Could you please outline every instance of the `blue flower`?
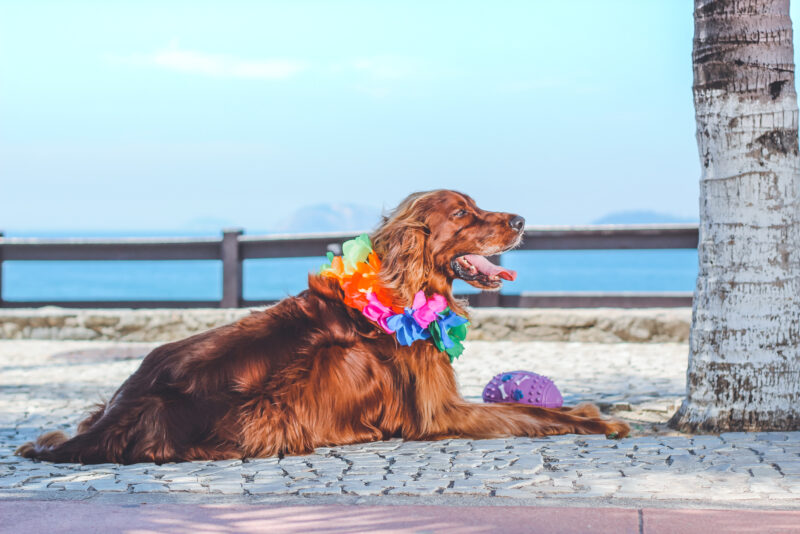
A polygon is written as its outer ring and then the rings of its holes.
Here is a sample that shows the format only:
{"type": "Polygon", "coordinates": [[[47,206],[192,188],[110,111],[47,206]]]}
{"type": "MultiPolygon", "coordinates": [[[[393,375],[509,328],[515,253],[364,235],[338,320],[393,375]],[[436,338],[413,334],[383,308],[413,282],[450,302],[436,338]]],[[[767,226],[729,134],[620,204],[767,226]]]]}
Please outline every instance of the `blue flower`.
{"type": "Polygon", "coordinates": [[[404,346],[410,346],[415,340],[425,340],[430,338],[431,334],[427,329],[423,329],[416,321],[413,317],[414,310],[410,308],[406,308],[403,314],[398,314],[388,318],[387,325],[390,329],[394,330],[399,343],[404,346]]]}

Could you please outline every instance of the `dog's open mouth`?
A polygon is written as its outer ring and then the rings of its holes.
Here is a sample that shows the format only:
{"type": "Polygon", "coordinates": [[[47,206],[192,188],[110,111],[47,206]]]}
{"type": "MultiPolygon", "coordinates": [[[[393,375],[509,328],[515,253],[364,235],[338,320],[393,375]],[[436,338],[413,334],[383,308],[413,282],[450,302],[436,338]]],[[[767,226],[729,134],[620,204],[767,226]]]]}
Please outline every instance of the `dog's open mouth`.
{"type": "Polygon", "coordinates": [[[494,264],[485,257],[477,254],[467,254],[455,257],[451,261],[451,266],[456,276],[474,286],[487,289],[496,289],[502,286],[503,280],[512,281],[516,279],[516,272],[494,264]]]}

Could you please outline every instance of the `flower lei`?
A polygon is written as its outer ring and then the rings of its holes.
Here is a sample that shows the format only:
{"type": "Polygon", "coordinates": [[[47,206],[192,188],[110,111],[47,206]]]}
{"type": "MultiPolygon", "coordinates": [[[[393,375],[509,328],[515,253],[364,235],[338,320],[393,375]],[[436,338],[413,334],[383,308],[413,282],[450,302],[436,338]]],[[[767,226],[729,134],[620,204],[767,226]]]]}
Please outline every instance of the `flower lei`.
{"type": "Polygon", "coordinates": [[[378,276],[381,263],[371,244],[367,234],[363,234],[342,244],[342,256],[327,252],[328,262],[322,266],[319,275],[337,280],[344,292],[344,302],[349,306],[361,311],[365,317],[376,323],[388,334],[394,334],[401,345],[409,347],[414,341],[431,339],[437,349],[447,353],[452,363],[464,350],[462,342],[465,338],[469,324],[467,319],[451,311],[444,296],[436,293],[427,299],[422,290],[416,294],[411,307],[403,309],[392,304],[391,293],[381,285],[378,276]]]}

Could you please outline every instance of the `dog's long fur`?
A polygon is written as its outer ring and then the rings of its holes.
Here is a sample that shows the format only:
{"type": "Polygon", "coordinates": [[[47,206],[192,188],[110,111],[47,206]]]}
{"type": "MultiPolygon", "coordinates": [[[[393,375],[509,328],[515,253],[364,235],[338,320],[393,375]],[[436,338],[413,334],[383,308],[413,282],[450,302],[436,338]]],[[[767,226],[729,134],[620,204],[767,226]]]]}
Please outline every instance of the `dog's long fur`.
{"type": "MultiPolygon", "coordinates": [[[[340,445],[400,437],[410,440],[434,440],[451,437],[483,438],[581,433],[627,435],[629,428],[624,422],[603,419],[593,405],[551,410],[519,404],[473,404],[460,397],[449,358],[428,341],[404,347],[343,302],[342,292],[335,280],[309,275],[308,290],[239,321],[154,349],[109,400],[79,425],[77,435],[69,440],[62,432],[50,432],[16,450],[20,456],[56,462],[106,463],[162,462],[251,457],[307,453],[320,446],[340,445]]],[[[452,258],[469,253],[493,255],[518,245],[521,229],[512,225],[513,214],[481,211],[469,197],[449,190],[412,194],[382,224],[372,236],[374,248],[382,260],[381,278],[398,305],[409,306],[417,291],[445,294],[452,309],[464,315],[463,304],[452,298],[452,258]]]]}

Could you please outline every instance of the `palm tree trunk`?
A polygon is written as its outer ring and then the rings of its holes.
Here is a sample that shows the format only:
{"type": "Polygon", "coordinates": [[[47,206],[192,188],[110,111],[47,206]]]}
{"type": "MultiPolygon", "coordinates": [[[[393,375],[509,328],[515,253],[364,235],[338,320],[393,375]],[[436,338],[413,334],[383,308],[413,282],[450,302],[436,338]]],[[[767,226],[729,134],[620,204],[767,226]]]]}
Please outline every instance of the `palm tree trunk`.
{"type": "Polygon", "coordinates": [[[695,293],[686,399],[671,421],[672,426],[688,431],[800,429],[800,159],[798,155],[798,111],[795,84],[789,0],[695,0],[694,87],[698,146],[701,161],[699,271],[695,293]]]}

